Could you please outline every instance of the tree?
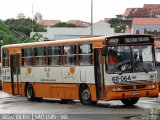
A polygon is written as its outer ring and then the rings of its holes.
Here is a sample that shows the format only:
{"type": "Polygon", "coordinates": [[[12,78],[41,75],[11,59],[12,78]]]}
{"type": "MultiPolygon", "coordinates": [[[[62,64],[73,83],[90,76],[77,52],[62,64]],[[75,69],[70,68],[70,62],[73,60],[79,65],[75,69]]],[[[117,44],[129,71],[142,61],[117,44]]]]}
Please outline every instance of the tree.
{"type": "Polygon", "coordinates": [[[114,28],[114,31],[117,33],[123,33],[125,31],[126,27],[126,25],[121,24],[121,19],[117,18],[113,18],[109,20],[109,24],[110,23],[112,28],[114,28]]]}
{"type": "Polygon", "coordinates": [[[30,36],[30,32],[32,32],[32,26],[35,33],[36,32],[46,32],[46,29],[43,28],[43,26],[38,24],[33,20],[29,18],[23,18],[19,19],[7,19],[5,22],[5,23],[9,28],[10,31],[14,32],[14,31],[23,33],[24,34],[28,36],[30,36]]]}
{"type": "Polygon", "coordinates": [[[78,27],[76,25],[64,22],[59,22],[61,23],[58,23],[52,26],[53,27],[78,27]]]}
{"type": "Polygon", "coordinates": [[[36,32],[32,37],[31,39],[33,39],[31,40],[36,42],[39,41],[42,37],[43,39],[43,35],[36,32]]]}

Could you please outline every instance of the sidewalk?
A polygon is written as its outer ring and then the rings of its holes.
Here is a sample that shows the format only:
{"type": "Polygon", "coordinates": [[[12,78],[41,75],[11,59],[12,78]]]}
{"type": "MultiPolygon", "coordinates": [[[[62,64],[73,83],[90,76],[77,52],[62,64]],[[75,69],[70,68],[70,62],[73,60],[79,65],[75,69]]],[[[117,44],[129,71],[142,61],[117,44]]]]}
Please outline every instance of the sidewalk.
{"type": "Polygon", "coordinates": [[[0,90],[0,98],[10,97],[11,95],[8,94],[0,90]]]}

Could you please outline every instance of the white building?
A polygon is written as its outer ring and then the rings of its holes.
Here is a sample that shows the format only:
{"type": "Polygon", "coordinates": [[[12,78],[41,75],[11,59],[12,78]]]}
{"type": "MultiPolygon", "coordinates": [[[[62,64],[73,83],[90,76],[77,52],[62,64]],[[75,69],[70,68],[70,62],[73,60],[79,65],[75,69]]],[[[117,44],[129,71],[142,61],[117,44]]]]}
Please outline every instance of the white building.
{"type": "MultiPolygon", "coordinates": [[[[40,35],[41,33],[44,38],[48,38],[50,40],[56,40],[65,39],[80,38],[82,36],[90,36],[91,34],[91,27],[89,26],[90,27],[81,28],[77,27],[79,28],[65,28],[67,27],[62,28],[56,27],[58,28],[54,27],[49,27],[47,28],[47,32],[38,32],[40,35]]],[[[103,21],[100,21],[94,24],[93,25],[93,35],[96,36],[106,36],[113,35],[115,34],[114,29],[115,28],[111,28],[109,23],[107,23],[103,21]]],[[[31,32],[30,37],[32,37],[35,33],[36,32],[31,32]]]]}

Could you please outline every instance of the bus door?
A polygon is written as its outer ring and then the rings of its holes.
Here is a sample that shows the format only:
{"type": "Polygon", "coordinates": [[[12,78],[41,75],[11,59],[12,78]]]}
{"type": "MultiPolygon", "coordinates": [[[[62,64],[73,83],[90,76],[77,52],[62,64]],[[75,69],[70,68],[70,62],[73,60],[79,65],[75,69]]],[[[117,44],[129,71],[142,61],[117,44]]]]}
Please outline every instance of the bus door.
{"type": "Polygon", "coordinates": [[[20,54],[13,54],[15,55],[10,55],[10,59],[11,71],[11,77],[12,89],[12,93],[13,95],[17,95],[20,94],[20,54]]]}
{"type": "Polygon", "coordinates": [[[100,98],[104,97],[103,96],[104,88],[104,78],[103,69],[103,65],[101,61],[102,60],[101,55],[101,50],[99,49],[95,49],[94,52],[94,65],[95,77],[95,81],[96,89],[97,99],[100,98]]]}

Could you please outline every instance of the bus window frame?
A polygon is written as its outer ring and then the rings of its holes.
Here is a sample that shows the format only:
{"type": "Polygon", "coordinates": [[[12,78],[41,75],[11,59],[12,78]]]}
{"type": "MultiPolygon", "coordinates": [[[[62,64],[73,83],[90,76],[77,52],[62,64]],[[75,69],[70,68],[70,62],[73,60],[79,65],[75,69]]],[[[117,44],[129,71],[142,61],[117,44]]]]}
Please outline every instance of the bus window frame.
{"type": "Polygon", "coordinates": [[[46,61],[47,61],[47,46],[35,46],[35,47],[33,47],[34,50],[33,51],[34,51],[34,54],[33,55],[35,56],[33,58],[35,59],[33,61],[34,61],[34,65],[35,67],[47,66],[47,62],[46,61]],[[36,55],[36,48],[45,48],[45,55],[43,56],[43,55],[38,55],[38,56],[36,55]],[[41,60],[39,58],[45,58],[43,60],[42,59],[41,60]],[[41,61],[42,64],[39,64],[40,62],[41,61]],[[38,61],[37,58],[38,58],[38,61]],[[37,64],[38,63],[38,64],[37,64]]]}
{"type": "Polygon", "coordinates": [[[3,52],[2,57],[2,66],[5,68],[9,67],[9,49],[7,48],[5,48],[1,51],[3,52]],[[4,51],[7,50],[7,56],[4,55],[4,51]],[[6,62],[7,60],[7,64],[6,66],[6,62]],[[5,57],[4,58],[4,56],[5,56],[5,57]]]}
{"type": "Polygon", "coordinates": [[[93,51],[93,44],[91,43],[81,43],[83,44],[78,44],[77,48],[78,46],[78,65],[83,66],[89,66],[93,65],[93,54],[94,56],[93,51]],[[91,53],[87,54],[80,54],[80,46],[83,45],[89,45],[90,47],[91,53]],[[91,59],[90,62],[91,63],[85,64],[80,63],[80,56],[91,56],[90,59],[91,59]]]}
{"type": "Polygon", "coordinates": [[[34,65],[34,48],[33,47],[25,47],[21,49],[21,55],[22,55],[21,60],[22,60],[22,67],[30,67],[34,65]],[[31,48],[32,52],[31,52],[32,56],[23,56],[23,49],[31,48]],[[25,60],[22,59],[25,59],[26,58],[28,59],[28,58],[31,58],[31,64],[25,64],[25,60]],[[25,64],[25,65],[24,64],[25,64]]]}
{"type": "Polygon", "coordinates": [[[46,64],[50,67],[55,66],[61,66],[62,64],[62,46],[60,45],[51,45],[46,47],[47,49],[47,60],[48,64],[46,64]],[[49,48],[52,47],[50,48],[55,47],[59,47],[60,49],[60,54],[58,55],[52,55],[54,54],[50,55],[49,54],[49,48]],[[59,57],[57,56],[61,57],[58,59],[61,61],[57,62],[60,64],[55,65],[57,64],[49,64],[49,61],[50,57],[59,57]]]}
{"type": "Polygon", "coordinates": [[[62,60],[63,66],[76,66],[77,65],[77,46],[79,45],[75,44],[66,44],[62,46],[62,60]],[[64,47],[68,47],[69,46],[75,46],[75,49],[76,51],[74,51],[74,54],[68,54],[70,55],[66,54],[67,55],[64,54],[65,50],[64,52],[64,47]],[[74,64],[68,64],[68,58],[70,57],[74,57],[74,64]],[[65,60],[66,58],[66,63],[65,65],[65,60]],[[65,59],[64,58],[65,56],[65,59]],[[76,59],[76,60],[75,61],[75,59],[76,59]]]}

